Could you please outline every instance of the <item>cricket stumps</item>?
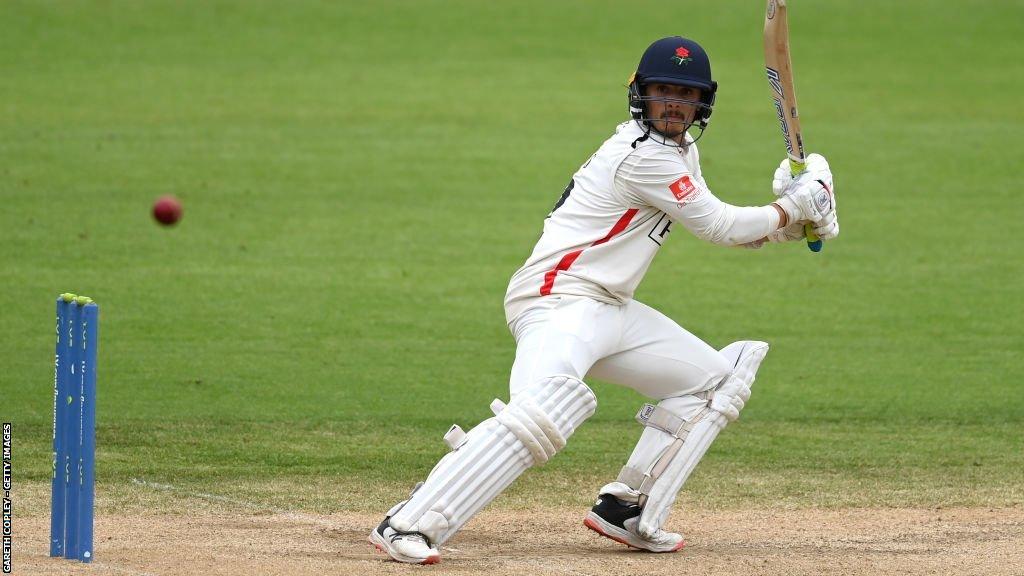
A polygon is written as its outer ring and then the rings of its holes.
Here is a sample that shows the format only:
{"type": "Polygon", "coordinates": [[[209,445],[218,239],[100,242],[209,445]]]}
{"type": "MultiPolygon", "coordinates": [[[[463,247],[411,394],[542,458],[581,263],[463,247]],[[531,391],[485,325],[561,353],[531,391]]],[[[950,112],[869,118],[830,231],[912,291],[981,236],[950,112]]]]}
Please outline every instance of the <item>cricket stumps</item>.
{"type": "Polygon", "coordinates": [[[93,557],[93,527],[94,505],[96,391],[99,307],[89,297],[66,293],[58,297],[56,303],[56,339],[53,402],[53,440],[50,556],[90,562],[93,557]]]}

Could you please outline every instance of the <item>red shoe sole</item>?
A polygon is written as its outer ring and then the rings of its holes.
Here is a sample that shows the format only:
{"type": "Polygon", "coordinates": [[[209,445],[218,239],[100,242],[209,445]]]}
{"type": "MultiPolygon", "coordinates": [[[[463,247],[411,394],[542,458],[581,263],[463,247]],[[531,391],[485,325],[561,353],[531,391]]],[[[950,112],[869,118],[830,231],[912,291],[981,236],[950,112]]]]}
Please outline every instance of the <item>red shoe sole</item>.
{"type": "Polygon", "coordinates": [[[675,552],[681,549],[685,546],[685,541],[681,541],[677,546],[669,550],[662,552],[657,552],[637,547],[622,539],[610,534],[604,532],[596,522],[589,518],[585,518],[584,523],[586,527],[604,537],[608,538],[625,545],[629,548],[640,550],[646,552],[662,553],[669,552],[675,552]]]}

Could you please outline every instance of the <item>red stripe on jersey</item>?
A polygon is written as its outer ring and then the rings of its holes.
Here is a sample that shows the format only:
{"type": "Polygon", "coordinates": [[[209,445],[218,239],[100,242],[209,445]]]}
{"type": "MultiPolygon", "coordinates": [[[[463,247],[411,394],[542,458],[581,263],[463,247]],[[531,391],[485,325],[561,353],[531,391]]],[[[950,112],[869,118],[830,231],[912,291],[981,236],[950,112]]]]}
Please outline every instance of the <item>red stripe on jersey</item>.
{"type": "MultiPolygon", "coordinates": [[[[568,269],[585,249],[579,249],[563,256],[556,266],[545,274],[545,281],[540,290],[540,295],[550,295],[556,277],[559,271],[563,271],[568,269]]],[[[604,237],[591,244],[591,246],[596,246],[607,242],[620,233],[627,227],[639,209],[634,208],[626,211],[604,237]]]]}
{"type": "Polygon", "coordinates": [[[569,268],[576,259],[583,251],[583,248],[565,255],[552,270],[548,271],[545,275],[545,281],[540,291],[540,295],[550,295],[555,278],[558,272],[569,268]]]}

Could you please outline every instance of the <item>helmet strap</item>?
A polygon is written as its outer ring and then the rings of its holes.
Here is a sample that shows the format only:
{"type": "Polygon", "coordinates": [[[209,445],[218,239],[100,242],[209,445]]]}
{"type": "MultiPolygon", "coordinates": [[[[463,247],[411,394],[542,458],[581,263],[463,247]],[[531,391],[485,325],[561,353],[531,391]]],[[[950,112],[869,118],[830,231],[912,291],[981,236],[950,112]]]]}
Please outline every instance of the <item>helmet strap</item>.
{"type": "Polygon", "coordinates": [[[644,127],[645,131],[643,135],[634,140],[631,146],[634,150],[638,144],[646,140],[650,137],[651,127],[648,122],[644,121],[644,127]]]}
{"type": "MultiPolygon", "coordinates": [[[[630,77],[628,87],[629,108],[631,116],[644,131],[643,135],[635,140],[631,146],[635,149],[638,144],[650,138],[653,128],[651,120],[647,115],[647,105],[641,92],[641,85],[636,79],[635,74],[630,77]]],[[[685,148],[692,142],[687,142],[686,135],[690,129],[696,126],[701,130],[691,141],[695,142],[702,136],[708,125],[710,112],[705,112],[705,108],[698,108],[693,122],[687,126],[682,136],[682,143],[677,143],[662,134],[662,138],[654,140],[664,145],[674,147],[685,148]]],[[[709,107],[714,101],[714,91],[708,96],[702,91],[700,101],[709,107]]]]}

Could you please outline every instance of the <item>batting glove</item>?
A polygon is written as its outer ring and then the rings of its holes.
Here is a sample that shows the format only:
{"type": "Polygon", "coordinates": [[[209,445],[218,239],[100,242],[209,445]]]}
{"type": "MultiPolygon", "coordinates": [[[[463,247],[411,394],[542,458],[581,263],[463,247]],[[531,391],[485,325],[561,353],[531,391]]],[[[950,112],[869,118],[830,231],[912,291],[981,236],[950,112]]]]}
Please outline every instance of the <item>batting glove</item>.
{"type": "Polygon", "coordinates": [[[804,222],[794,222],[771,233],[766,238],[768,242],[787,242],[804,240],[806,236],[804,222]]]}
{"type": "Polygon", "coordinates": [[[839,226],[837,217],[835,196],[831,188],[831,182],[818,179],[806,180],[801,176],[776,203],[786,214],[788,223],[811,222],[815,231],[822,240],[829,240],[835,238],[839,232],[839,226]]]}
{"type": "Polygon", "coordinates": [[[820,154],[812,153],[806,159],[806,169],[796,179],[792,176],[788,158],[784,158],[774,173],[772,185],[773,192],[776,197],[784,196],[790,188],[800,182],[808,180],[822,180],[829,188],[833,189],[833,178],[827,160],[820,154]]]}

